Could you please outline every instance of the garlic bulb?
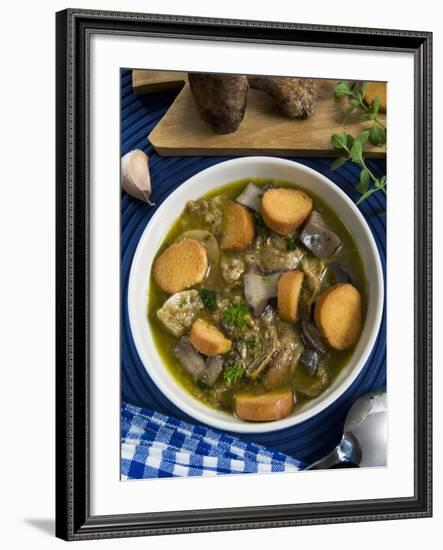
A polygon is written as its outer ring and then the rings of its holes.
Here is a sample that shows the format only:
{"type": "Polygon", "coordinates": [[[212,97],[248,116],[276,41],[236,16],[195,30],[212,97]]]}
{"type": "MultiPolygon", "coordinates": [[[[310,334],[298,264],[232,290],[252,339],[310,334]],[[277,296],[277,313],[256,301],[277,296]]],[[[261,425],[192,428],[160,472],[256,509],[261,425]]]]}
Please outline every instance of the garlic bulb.
{"type": "Polygon", "coordinates": [[[155,204],[149,200],[151,193],[151,182],[149,168],[149,161],[148,157],[143,151],[136,149],[125,154],[121,159],[121,184],[123,189],[131,196],[151,205],[155,204]]]}

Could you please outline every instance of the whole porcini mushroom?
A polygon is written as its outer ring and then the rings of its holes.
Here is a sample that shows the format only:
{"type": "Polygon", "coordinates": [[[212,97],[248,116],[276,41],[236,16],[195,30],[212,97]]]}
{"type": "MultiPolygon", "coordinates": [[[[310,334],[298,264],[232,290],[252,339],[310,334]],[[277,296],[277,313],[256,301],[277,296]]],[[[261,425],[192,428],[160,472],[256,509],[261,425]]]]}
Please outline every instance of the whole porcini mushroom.
{"type": "Polygon", "coordinates": [[[121,158],[121,184],[124,191],[133,197],[151,205],[155,205],[150,201],[151,189],[151,182],[149,168],[149,157],[142,151],[137,149],[129,152],[121,158]]]}
{"type": "Polygon", "coordinates": [[[236,131],[243,120],[246,108],[248,88],[248,81],[245,75],[206,74],[204,73],[189,73],[188,78],[191,90],[197,107],[201,116],[212,128],[218,134],[228,134],[236,131]]]}
{"type": "Polygon", "coordinates": [[[268,76],[248,76],[248,83],[251,88],[260,90],[266,93],[272,97],[281,111],[282,111],[290,118],[303,120],[309,118],[314,112],[317,100],[317,82],[313,79],[288,77],[268,76]]]}

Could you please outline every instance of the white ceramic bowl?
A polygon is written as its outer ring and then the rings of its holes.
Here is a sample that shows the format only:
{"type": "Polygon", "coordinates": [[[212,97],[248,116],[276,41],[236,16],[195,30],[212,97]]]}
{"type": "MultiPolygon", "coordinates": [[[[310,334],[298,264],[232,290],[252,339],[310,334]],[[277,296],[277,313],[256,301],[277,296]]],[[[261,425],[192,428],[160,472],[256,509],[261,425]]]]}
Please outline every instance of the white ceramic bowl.
{"type": "Polygon", "coordinates": [[[197,420],[221,430],[252,433],[276,431],[302,422],[318,414],[341,396],[357,377],[364,366],[376,339],[382,315],[383,301],[383,281],[381,264],[375,242],[367,224],[357,207],[333,182],[317,172],[296,162],[272,157],[246,157],[219,163],[193,176],[177,188],[159,207],[143,232],[135,253],[130,274],[128,294],[128,307],[131,330],[138,353],[148,373],[160,391],[182,411],[197,420]],[[231,415],[212,409],[193,397],[179,385],[163,363],[154,344],[147,318],[147,300],[151,267],[156,253],[168,230],[181,213],[187,201],[200,197],[207,192],[226,183],[248,177],[278,178],[291,181],[297,186],[320,197],[330,206],[349,228],[361,254],[368,286],[368,307],[362,334],[349,362],[331,386],[317,398],[309,402],[301,409],[281,420],[262,423],[245,422],[231,415]]]}

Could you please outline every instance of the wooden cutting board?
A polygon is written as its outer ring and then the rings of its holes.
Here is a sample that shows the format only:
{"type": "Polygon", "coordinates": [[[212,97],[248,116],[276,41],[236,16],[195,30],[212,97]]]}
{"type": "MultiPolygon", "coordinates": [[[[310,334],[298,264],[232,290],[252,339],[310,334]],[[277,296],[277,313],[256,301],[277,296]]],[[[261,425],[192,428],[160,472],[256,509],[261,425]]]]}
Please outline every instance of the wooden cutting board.
{"type": "MultiPolygon", "coordinates": [[[[351,117],[343,127],[345,104],[335,99],[333,90],[337,81],[319,80],[319,97],[315,113],[305,121],[293,120],[281,113],[267,94],[257,90],[249,89],[247,107],[244,119],[236,132],[225,135],[217,135],[208,124],[202,120],[187,82],[170,108],[148,137],[158,154],[166,156],[189,156],[194,155],[213,156],[263,154],[290,156],[336,156],[337,152],[331,147],[330,139],[332,134],[346,131],[354,136],[370,125],[367,121],[361,123],[361,115],[351,117]]],[[[369,157],[383,157],[385,153],[384,149],[368,144],[365,148],[369,157]]]]}
{"type": "Polygon", "coordinates": [[[187,79],[187,73],[182,72],[164,71],[158,71],[136,70],[136,69],[132,71],[132,84],[135,95],[141,95],[174,88],[180,88],[187,79]]]}

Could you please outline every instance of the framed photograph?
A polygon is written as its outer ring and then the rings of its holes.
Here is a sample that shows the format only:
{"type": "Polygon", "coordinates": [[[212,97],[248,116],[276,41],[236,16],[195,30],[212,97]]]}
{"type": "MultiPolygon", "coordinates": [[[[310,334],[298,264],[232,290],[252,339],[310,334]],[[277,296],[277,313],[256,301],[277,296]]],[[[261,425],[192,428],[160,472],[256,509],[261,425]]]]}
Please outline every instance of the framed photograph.
{"type": "Polygon", "coordinates": [[[57,349],[56,536],[69,540],[427,517],[432,513],[431,415],[431,209],[431,33],[424,32],[230,20],[71,9],[57,13],[57,183],[57,349]]]}

